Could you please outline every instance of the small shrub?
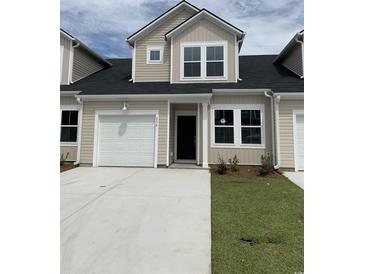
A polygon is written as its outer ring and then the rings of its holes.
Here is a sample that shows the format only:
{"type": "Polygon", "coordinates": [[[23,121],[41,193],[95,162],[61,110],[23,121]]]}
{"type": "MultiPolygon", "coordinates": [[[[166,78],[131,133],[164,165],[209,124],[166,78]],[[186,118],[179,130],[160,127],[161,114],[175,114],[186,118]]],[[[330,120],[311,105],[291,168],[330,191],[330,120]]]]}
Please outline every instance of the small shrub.
{"type": "Polygon", "coordinates": [[[238,165],[239,161],[236,155],[234,155],[233,159],[229,159],[228,161],[230,165],[230,170],[233,172],[237,172],[239,171],[239,167],[238,165]]]}
{"type": "Polygon", "coordinates": [[[217,173],[221,175],[226,174],[227,170],[226,162],[224,160],[219,154],[218,157],[218,161],[217,170],[216,168],[217,173]]]}
{"type": "Polygon", "coordinates": [[[64,165],[64,164],[67,159],[69,155],[69,153],[68,151],[65,157],[64,154],[61,154],[60,163],[60,165],[64,165]]]}
{"type": "Polygon", "coordinates": [[[261,165],[258,170],[259,171],[259,175],[264,176],[265,176],[273,172],[273,167],[272,156],[268,153],[264,156],[263,154],[261,157],[261,165]]]}

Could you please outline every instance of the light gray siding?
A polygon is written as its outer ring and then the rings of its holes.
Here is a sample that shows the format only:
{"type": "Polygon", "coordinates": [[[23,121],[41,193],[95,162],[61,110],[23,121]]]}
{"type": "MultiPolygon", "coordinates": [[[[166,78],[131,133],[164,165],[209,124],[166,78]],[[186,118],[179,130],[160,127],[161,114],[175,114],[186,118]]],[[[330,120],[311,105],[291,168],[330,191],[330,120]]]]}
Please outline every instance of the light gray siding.
{"type": "Polygon", "coordinates": [[[136,41],[136,45],[135,50],[136,50],[135,71],[135,82],[146,81],[170,81],[170,42],[166,42],[164,35],[170,30],[188,18],[193,14],[191,10],[182,9],[176,13],[169,16],[165,21],[160,24],[153,30],[150,33],[139,40],[136,41]],[[163,46],[164,50],[163,59],[163,64],[147,64],[147,46],[163,46]]]}
{"type": "MultiPolygon", "coordinates": [[[[196,23],[192,26],[185,30],[180,34],[173,38],[172,43],[173,52],[172,71],[172,82],[193,82],[189,80],[180,80],[180,48],[182,42],[188,42],[227,41],[227,80],[224,80],[224,82],[235,82],[235,60],[236,56],[235,51],[236,51],[235,47],[236,41],[235,35],[228,32],[222,28],[211,22],[205,19],[202,19],[196,23]]],[[[221,81],[210,81],[207,80],[203,81],[197,81],[200,82],[223,82],[221,81]]]]}
{"type": "MultiPolygon", "coordinates": [[[[62,50],[63,47],[63,51],[62,60],[60,59],[61,65],[60,63],[61,75],[60,83],[63,84],[68,84],[68,83],[70,60],[71,41],[70,39],[66,37],[61,33],[60,36],[60,46],[62,50]]],[[[61,50],[60,52],[61,55],[61,50]]]]}
{"type": "Polygon", "coordinates": [[[294,48],[291,51],[290,50],[282,61],[282,65],[286,67],[295,73],[300,76],[303,76],[303,66],[302,49],[300,44],[296,44],[294,48]]]}
{"type": "Polygon", "coordinates": [[[209,164],[217,163],[218,155],[220,155],[226,162],[229,158],[233,158],[235,154],[238,157],[240,164],[247,165],[261,165],[261,155],[264,155],[266,153],[272,153],[272,131],[271,108],[270,99],[264,96],[213,96],[210,104],[265,104],[265,129],[266,149],[236,148],[215,148],[211,147],[211,128],[213,124],[211,114],[210,108],[209,106],[208,123],[208,141],[209,147],[208,154],[209,164]]]}
{"type": "Polygon", "coordinates": [[[280,141],[279,139],[280,145],[280,166],[283,168],[294,168],[294,149],[293,126],[293,110],[304,110],[304,100],[281,100],[279,104],[279,131],[280,141]]]}
{"type": "Polygon", "coordinates": [[[74,49],[73,65],[73,69],[72,80],[74,82],[83,78],[104,68],[105,65],[100,61],[98,60],[84,49],[82,47],[78,47],[74,49]]]}
{"type": "Polygon", "coordinates": [[[78,103],[75,97],[73,96],[60,96],[60,105],[78,105],[78,103]]]}
{"type": "MultiPolygon", "coordinates": [[[[124,103],[121,101],[99,101],[91,102],[85,101],[83,105],[82,129],[80,159],[81,164],[92,164],[93,160],[94,133],[95,115],[95,110],[119,110],[124,103]]],[[[166,165],[167,136],[167,101],[153,101],[148,102],[136,101],[128,101],[128,110],[159,110],[159,120],[158,143],[158,165],[166,165]]]]}

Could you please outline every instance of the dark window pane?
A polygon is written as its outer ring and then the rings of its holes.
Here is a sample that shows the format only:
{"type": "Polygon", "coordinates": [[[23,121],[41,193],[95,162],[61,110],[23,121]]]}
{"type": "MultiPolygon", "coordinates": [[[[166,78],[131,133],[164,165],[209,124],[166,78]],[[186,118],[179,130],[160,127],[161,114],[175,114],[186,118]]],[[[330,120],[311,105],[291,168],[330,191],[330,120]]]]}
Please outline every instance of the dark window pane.
{"type": "Polygon", "coordinates": [[[184,77],[200,77],[201,73],[200,71],[201,67],[200,61],[199,63],[184,63],[184,77]]]}
{"type": "Polygon", "coordinates": [[[225,143],[230,144],[234,143],[234,131],[233,127],[215,127],[215,143],[225,143]]]}
{"type": "Polygon", "coordinates": [[[77,127],[61,127],[61,142],[76,142],[77,140],[77,127]]]}
{"type": "Polygon", "coordinates": [[[152,60],[159,61],[160,59],[160,51],[156,50],[151,50],[150,53],[150,60],[152,60]]]}
{"type": "Polygon", "coordinates": [[[261,125],[260,110],[241,110],[241,125],[249,126],[252,125],[261,125]]]}
{"type": "Polygon", "coordinates": [[[201,60],[200,55],[200,47],[184,47],[184,61],[199,61],[201,60]]]}
{"type": "Polygon", "coordinates": [[[215,125],[233,125],[234,123],[233,114],[233,110],[215,110],[215,125]]]}
{"type": "Polygon", "coordinates": [[[62,111],[62,125],[77,125],[78,123],[78,111],[62,111]]]}
{"type": "Polygon", "coordinates": [[[242,144],[261,144],[261,128],[241,128],[241,134],[242,144]]]}
{"type": "Polygon", "coordinates": [[[217,46],[215,47],[207,47],[207,60],[223,60],[223,46],[217,46]]]}
{"type": "Polygon", "coordinates": [[[224,76],[223,70],[224,64],[223,66],[223,62],[207,62],[207,76],[224,76]]]}

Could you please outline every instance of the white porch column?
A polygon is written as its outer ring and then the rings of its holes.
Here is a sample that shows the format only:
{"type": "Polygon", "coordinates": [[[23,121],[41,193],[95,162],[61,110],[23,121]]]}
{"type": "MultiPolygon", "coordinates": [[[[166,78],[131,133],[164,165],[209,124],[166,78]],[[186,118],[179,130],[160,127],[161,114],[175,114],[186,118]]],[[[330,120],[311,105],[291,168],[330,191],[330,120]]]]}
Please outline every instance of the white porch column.
{"type": "Polygon", "coordinates": [[[202,167],[204,168],[208,168],[208,103],[202,103],[202,167]]]}

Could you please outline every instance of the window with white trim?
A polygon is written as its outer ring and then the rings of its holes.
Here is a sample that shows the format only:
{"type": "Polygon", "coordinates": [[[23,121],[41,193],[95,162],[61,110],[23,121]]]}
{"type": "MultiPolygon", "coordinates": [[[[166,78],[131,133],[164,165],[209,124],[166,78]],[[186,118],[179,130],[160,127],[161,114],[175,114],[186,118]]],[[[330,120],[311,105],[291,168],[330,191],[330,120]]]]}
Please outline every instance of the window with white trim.
{"type": "Polygon", "coordinates": [[[218,42],[194,42],[182,43],[180,48],[181,56],[181,63],[180,80],[226,80],[227,61],[226,53],[227,49],[227,41],[220,41],[218,42]]]}
{"type": "Polygon", "coordinates": [[[261,135],[262,127],[261,114],[260,110],[241,110],[241,144],[261,144],[261,135]]]}
{"type": "Polygon", "coordinates": [[[147,64],[162,64],[163,62],[163,47],[161,46],[148,46],[147,49],[147,64]]]}
{"type": "Polygon", "coordinates": [[[226,110],[221,109],[217,110],[214,110],[214,124],[215,130],[214,128],[215,136],[215,143],[218,144],[234,144],[234,115],[233,110],[226,110]]]}
{"type": "Polygon", "coordinates": [[[72,143],[76,143],[77,141],[78,121],[78,110],[62,110],[61,113],[61,128],[60,141],[63,142],[72,143]]]}
{"type": "Polygon", "coordinates": [[[264,105],[259,104],[257,105],[244,104],[242,105],[212,105],[211,118],[212,123],[211,136],[211,147],[258,148],[265,148],[264,105]]]}
{"type": "Polygon", "coordinates": [[[199,47],[184,47],[184,77],[200,77],[201,75],[201,48],[199,47]]]}
{"type": "Polygon", "coordinates": [[[206,51],[206,76],[224,76],[224,50],[223,46],[207,46],[206,51]]]}

